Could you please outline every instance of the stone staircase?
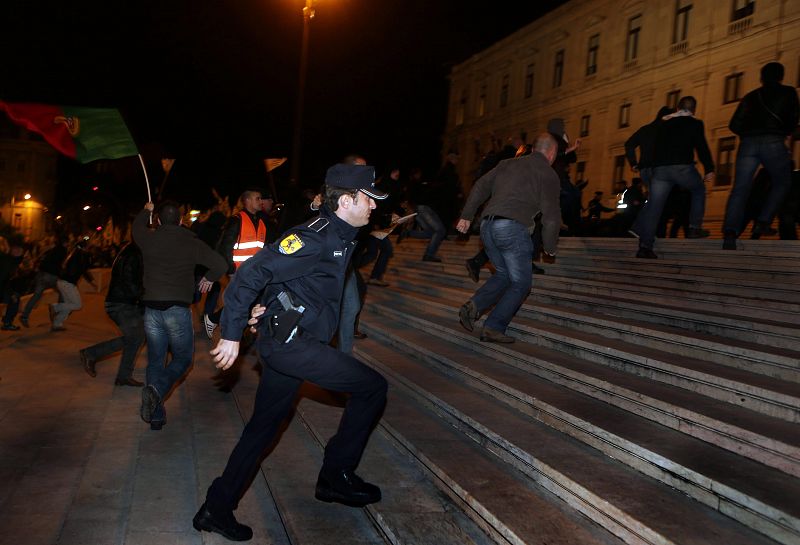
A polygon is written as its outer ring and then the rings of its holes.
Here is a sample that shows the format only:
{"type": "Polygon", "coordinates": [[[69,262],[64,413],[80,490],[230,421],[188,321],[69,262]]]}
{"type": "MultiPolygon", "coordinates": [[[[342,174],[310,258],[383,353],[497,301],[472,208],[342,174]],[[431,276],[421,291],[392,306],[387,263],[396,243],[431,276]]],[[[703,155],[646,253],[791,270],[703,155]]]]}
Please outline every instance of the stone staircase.
{"type": "MultiPolygon", "coordinates": [[[[800,535],[800,243],[741,240],[737,252],[721,251],[719,240],[659,240],[656,261],[634,259],[635,241],[628,239],[561,239],[556,263],[543,265],[547,274],[535,276],[532,292],[508,330],[518,341],[510,346],[483,343],[460,327],[456,312],[477,286],[466,277],[463,261],[479,248],[474,237],[469,243],[444,242],[441,264],[420,261],[425,241],[406,240],[395,248],[386,288],[370,287],[360,326],[370,337],[356,343],[356,356],[383,373],[390,382],[390,400],[365,457],[363,474],[384,485],[386,499],[366,510],[387,543],[472,543],[799,544],[800,535]],[[418,518],[399,516],[396,509],[406,504],[418,518]],[[413,506],[436,504],[423,518],[413,506]]],[[[334,431],[338,415],[302,401],[297,412],[319,446],[334,431]]]]}

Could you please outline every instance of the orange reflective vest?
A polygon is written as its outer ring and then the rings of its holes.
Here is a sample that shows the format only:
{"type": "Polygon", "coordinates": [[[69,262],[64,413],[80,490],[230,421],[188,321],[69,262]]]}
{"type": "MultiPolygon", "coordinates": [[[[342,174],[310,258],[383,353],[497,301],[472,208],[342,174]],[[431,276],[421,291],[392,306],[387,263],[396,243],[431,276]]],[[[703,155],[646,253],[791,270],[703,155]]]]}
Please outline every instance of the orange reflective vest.
{"type": "Polygon", "coordinates": [[[259,218],[257,229],[253,224],[248,214],[244,211],[239,211],[240,227],[239,236],[236,243],[234,244],[232,257],[235,268],[237,268],[245,261],[254,255],[264,247],[267,232],[265,222],[259,218]]]}

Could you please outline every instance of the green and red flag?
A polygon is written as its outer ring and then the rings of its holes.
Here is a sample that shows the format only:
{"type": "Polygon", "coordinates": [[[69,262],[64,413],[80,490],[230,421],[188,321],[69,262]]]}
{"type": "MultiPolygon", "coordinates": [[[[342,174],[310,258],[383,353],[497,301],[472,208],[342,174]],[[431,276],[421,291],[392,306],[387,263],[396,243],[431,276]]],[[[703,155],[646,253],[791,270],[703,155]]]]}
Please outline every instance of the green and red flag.
{"type": "Polygon", "coordinates": [[[94,108],[28,103],[10,103],[0,100],[0,110],[4,110],[12,121],[40,135],[50,144],[62,153],[84,164],[99,159],[113,159],[138,155],[138,150],[118,110],[106,108],[94,108]]]}

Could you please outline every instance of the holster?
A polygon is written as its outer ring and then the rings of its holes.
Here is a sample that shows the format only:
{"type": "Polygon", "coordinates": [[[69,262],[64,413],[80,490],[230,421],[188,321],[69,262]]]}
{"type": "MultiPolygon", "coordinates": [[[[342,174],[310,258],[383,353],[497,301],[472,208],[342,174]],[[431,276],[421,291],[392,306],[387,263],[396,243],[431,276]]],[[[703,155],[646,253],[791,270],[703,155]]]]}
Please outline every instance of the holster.
{"type": "Polygon", "coordinates": [[[277,342],[281,344],[289,342],[295,335],[298,323],[302,317],[302,313],[294,309],[289,309],[270,316],[268,324],[272,338],[277,342]]]}

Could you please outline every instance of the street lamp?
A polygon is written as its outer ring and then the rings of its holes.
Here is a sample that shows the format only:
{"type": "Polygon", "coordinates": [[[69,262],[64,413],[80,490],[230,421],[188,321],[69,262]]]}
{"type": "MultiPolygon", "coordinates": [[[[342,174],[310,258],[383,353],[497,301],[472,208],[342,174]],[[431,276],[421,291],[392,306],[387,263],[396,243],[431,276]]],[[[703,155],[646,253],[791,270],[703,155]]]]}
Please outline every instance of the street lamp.
{"type": "Polygon", "coordinates": [[[295,184],[299,179],[300,157],[302,123],[304,104],[304,97],[308,59],[309,37],[310,21],[315,15],[315,7],[318,0],[305,0],[305,5],[303,9],[303,27],[299,75],[297,100],[296,107],[292,150],[291,181],[295,184]]]}

